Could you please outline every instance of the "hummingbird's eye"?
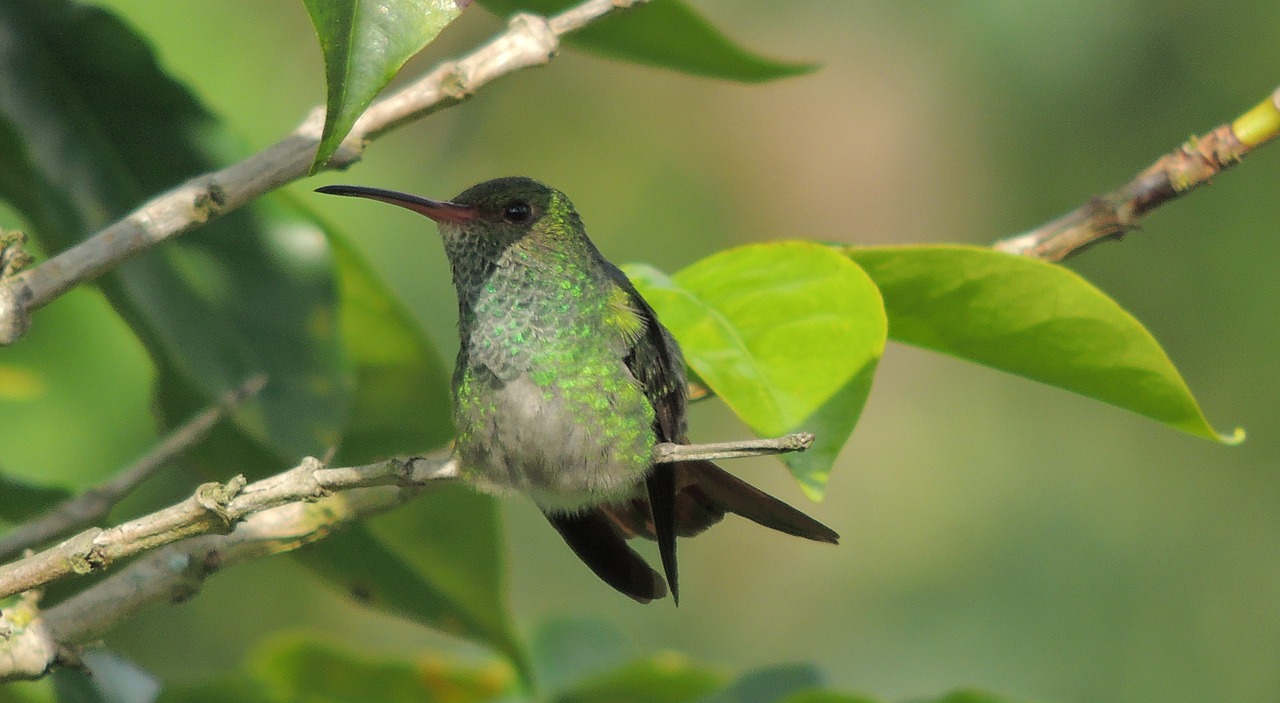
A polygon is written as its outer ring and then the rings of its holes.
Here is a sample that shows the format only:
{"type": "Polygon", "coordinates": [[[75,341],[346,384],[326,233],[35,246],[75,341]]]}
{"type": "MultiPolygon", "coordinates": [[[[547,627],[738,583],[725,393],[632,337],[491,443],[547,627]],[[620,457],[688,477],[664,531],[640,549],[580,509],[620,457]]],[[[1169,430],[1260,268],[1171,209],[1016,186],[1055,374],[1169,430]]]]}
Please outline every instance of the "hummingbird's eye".
{"type": "Polygon", "coordinates": [[[528,221],[531,217],[533,213],[531,205],[527,202],[520,200],[509,202],[503,209],[503,216],[506,221],[515,224],[520,224],[528,221]]]}

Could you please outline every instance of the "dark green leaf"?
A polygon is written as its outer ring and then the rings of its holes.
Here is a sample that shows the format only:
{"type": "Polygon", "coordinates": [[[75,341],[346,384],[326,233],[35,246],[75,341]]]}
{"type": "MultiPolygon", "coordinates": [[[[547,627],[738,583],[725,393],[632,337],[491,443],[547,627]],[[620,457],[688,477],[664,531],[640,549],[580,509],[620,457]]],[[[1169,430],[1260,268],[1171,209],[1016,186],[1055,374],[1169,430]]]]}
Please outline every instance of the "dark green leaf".
{"type": "MultiPolygon", "coordinates": [[[[99,280],[114,307],[126,318],[157,363],[168,412],[180,419],[255,373],[266,372],[270,384],[234,416],[240,429],[283,461],[320,452],[337,441],[346,418],[351,381],[337,333],[335,289],[328,245],[317,230],[269,226],[257,211],[245,209],[133,259],[99,280]]],[[[187,90],[162,72],[146,44],[114,16],[100,9],[63,0],[8,0],[0,5],[0,96],[0,189],[0,194],[27,218],[45,250],[56,251],[76,243],[138,205],[144,199],[214,166],[215,159],[207,152],[213,121],[187,90]]]]}
{"type": "Polygon", "coordinates": [[[434,349],[426,341],[416,322],[338,231],[328,231],[337,264],[340,287],[340,316],[348,353],[356,368],[356,388],[351,414],[336,461],[346,464],[363,463],[399,454],[419,452],[441,446],[452,436],[451,399],[446,372],[434,349]]]}
{"type": "Polygon", "coordinates": [[[389,83],[406,61],[433,40],[445,26],[458,16],[467,3],[460,0],[425,2],[418,0],[383,0],[377,3],[366,0],[304,0],[324,56],[327,91],[327,112],[320,145],[312,169],[316,170],[329,159],[377,93],[389,83]]]}
{"type": "MultiPolygon", "coordinates": [[[[489,644],[519,663],[523,655],[506,621],[489,610],[478,610],[476,605],[487,606],[474,599],[459,600],[435,583],[423,569],[415,569],[362,526],[356,525],[332,535],[322,542],[298,551],[297,558],[331,582],[342,586],[360,602],[458,636],[489,644]]],[[[487,584],[475,583],[476,588],[485,588],[487,584]]]]}
{"type": "Polygon", "coordinates": [[[47,510],[54,505],[71,497],[71,492],[59,487],[39,486],[6,476],[0,472],[0,519],[15,523],[24,521],[47,510]]]}
{"type": "Polygon", "coordinates": [[[806,453],[788,457],[788,464],[809,496],[820,497],[833,461],[851,432],[867,396],[874,370],[883,350],[886,331],[884,312],[876,287],[858,267],[825,246],[803,242],[783,242],[734,248],[701,260],[669,278],[650,267],[630,266],[626,271],[681,343],[688,365],[756,432],[768,436],[809,429],[819,434],[819,441],[806,453]]]}
{"type": "Polygon", "coordinates": [[[685,703],[701,699],[709,695],[724,684],[724,676],[693,664],[680,654],[666,653],[638,661],[613,671],[590,678],[568,691],[554,698],[555,703],[685,703]]]}
{"type": "MultiPolygon", "coordinates": [[[[352,593],[357,593],[371,605],[445,631],[487,643],[509,656],[521,672],[528,672],[524,654],[512,628],[505,601],[505,560],[495,501],[459,486],[427,495],[364,528],[350,530],[314,546],[303,555],[304,562],[352,593]]],[[[343,334],[358,375],[352,418],[335,462],[360,463],[439,447],[451,437],[450,398],[444,369],[414,321],[338,231],[329,230],[339,272],[343,334]]]]}
{"type": "MultiPolygon", "coordinates": [[[[744,82],[759,82],[808,73],[815,69],[815,65],[784,62],[763,57],[738,45],[681,0],[652,0],[636,8],[606,17],[567,37],[565,42],[572,47],[611,58],[697,75],[744,82]]],[[[480,0],[480,4],[499,15],[508,16],[520,10],[549,16],[576,3],[571,0],[480,0]]]]}
{"type": "Polygon", "coordinates": [[[411,661],[383,659],[342,651],[314,642],[295,638],[279,640],[263,648],[253,657],[252,668],[277,699],[287,701],[310,701],[336,703],[365,703],[371,701],[382,703],[475,703],[494,700],[513,692],[514,677],[504,665],[471,666],[439,657],[420,656],[411,661]]]}
{"type": "Polygon", "coordinates": [[[558,619],[546,623],[534,634],[530,648],[535,680],[543,693],[555,696],[582,680],[623,664],[636,656],[637,648],[616,625],[606,620],[583,617],[558,619]]]}
{"type": "Polygon", "coordinates": [[[460,484],[439,489],[397,510],[369,522],[369,531],[405,564],[450,600],[458,610],[469,614],[471,628],[483,634],[484,640],[509,657],[523,677],[527,677],[530,670],[526,655],[514,629],[507,600],[506,562],[497,501],[460,484]]]}
{"type": "Polygon", "coordinates": [[[981,248],[945,245],[855,248],[846,251],[873,278],[883,294],[892,338],[952,355],[1069,390],[1132,411],[1194,435],[1228,443],[1240,442],[1245,435],[1238,428],[1233,435],[1219,435],[1209,424],[1176,368],[1150,332],[1113,300],[1068,268],[981,248]]]}
{"type": "Polygon", "coordinates": [[[744,674],[727,687],[704,699],[701,703],[776,703],[798,692],[816,689],[824,685],[824,677],[812,664],[784,664],[762,668],[744,674]]]}

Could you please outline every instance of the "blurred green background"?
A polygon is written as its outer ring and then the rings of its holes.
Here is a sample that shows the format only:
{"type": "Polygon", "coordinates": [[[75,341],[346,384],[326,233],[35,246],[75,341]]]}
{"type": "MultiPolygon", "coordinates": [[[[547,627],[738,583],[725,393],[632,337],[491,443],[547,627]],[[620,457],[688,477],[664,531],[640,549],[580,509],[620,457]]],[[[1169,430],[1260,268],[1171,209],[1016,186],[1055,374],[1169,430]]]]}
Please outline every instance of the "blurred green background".
{"type": "MultiPolygon", "coordinates": [[[[1104,244],[1069,263],[1144,321],[1164,344],[1219,429],[1246,427],[1250,439],[1237,449],[1216,446],[1094,402],[898,344],[887,349],[867,409],[833,476],[826,502],[806,508],[845,537],[839,548],[806,544],[733,520],[682,546],[684,605],[635,606],[591,578],[527,502],[507,501],[512,600],[524,628],[573,613],[616,622],[646,650],[673,649],[732,670],[786,661],[816,661],[839,687],[889,698],[974,686],[1045,701],[1274,701],[1280,698],[1280,385],[1275,372],[1280,173],[1280,149],[1273,145],[1192,197],[1160,210],[1122,244],[1104,244]]],[[[1190,135],[1228,121],[1280,83],[1280,4],[1267,0],[1206,6],[1130,1],[936,3],[698,0],[694,4],[731,35],[765,54],[822,64],[813,75],[753,87],[698,79],[566,53],[547,67],[501,79],[467,103],[382,138],[350,171],[303,180],[290,188],[348,232],[422,323],[447,360],[454,353],[454,304],[445,261],[432,225],[398,211],[309,195],[320,184],[352,181],[444,198],[479,180],[510,173],[531,175],[569,192],[605,255],[673,270],[735,243],[795,237],[857,243],[961,242],[980,244],[1030,228],[1123,181],[1190,135]]],[[[0,356],[0,466],[19,475],[70,483],[105,475],[147,447],[153,435],[146,356],[94,291],[81,289],[38,314],[31,336],[0,356]]],[[[285,135],[324,97],[319,50],[300,2],[108,0],[154,42],[161,59],[257,150],[285,135]]],[[[222,573],[191,603],[151,609],[107,637],[108,643],[171,680],[197,680],[241,661],[246,649],[283,627],[373,651],[403,654],[465,645],[347,604],[286,558],[222,573]]],[[[409,76],[492,35],[502,23],[476,6],[409,66],[409,76]]],[[[746,432],[723,408],[708,402],[695,409],[692,436],[701,442],[740,437],[746,432]]],[[[756,484],[797,503],[803,499],[778,462],[761,460],[733,465],[756,484]]],[[[143,502],[190,491],[160,480],[117,515],[128,517],[143,502]]]]}

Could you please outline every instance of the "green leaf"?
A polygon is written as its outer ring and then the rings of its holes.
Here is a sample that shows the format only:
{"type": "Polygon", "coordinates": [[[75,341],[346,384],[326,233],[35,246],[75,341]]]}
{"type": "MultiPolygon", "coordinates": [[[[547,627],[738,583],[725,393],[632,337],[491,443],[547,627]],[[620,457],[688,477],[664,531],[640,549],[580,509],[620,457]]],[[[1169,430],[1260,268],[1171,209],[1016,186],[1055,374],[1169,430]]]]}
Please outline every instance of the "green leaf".
{"type": "Polygon", "coordinates": [[[579,681],[612,668],[621,666],[636,655],[637,647],[612,621],[586,617],[556,619],[543,624],[533,636],[530,648],[535,680],[542,694],[554,696],[569,689],[579,681]]]}
{"type": "Polygon", "coordinates": [[[724,676],[696,665],[683,656],[675,653],[661,653],[606,673],[589,678],[570,690],[554,698],[555,703],[685,703],[701,699],[711,694],[724,684],[724,676]]]}
{"type": "MultiPolygon", "coordinates": [[[[238,428],[282,461],[320,452],[337,441],[347,415],[351,380],[337,332],[335,288],[328,245],[318,230],[270,226],[257,208],[231,213],[198,230],[134,258],[98,280],[111,302],[141,338],[160,371],[158,381],[168,413],[182,419],[255,373],[266,372],[269,385],[234,415],[238,428]]],[[[55,251],[72,245],[131,210],[143,200],[215,165],[208,145],[219,143],[210,117],[189,91],[162,72],[148,46],[116,17],[100,9],[63,0],[8,0],[0,5],[0,32],[8,44],[0,56],[0,194],[28,219],[44,250],[55,251]]]]}
{"type": "Polygon", "coordinates": [[[457,609],[470,614],[472,627],[484,634],[484,640],[509,657],[523,678],[528,678],[530,666],[515,630],[507,600],[506,567],[503,537],[497,502],[493,497],[480,494],[469,487],[457,484],[442,488],[395,511],[375,518],[368,523],[369,531],[411,569],[449,598],[457,609]]]}
{"type": "Polygon", "coordinates": [[[411,661],[377,658],[336,649],[316,642],[298,638],[281,638],[261,648],[252,658],[251,666],[276,700],[285,701],[324,701],[334,703],[365,703],[372,700],[381,703],[475,703],[494,700],[513,693],[514,678],[506,667],[497,663],[484,666],[467,665],[438,656],[422,655],[411,661]]]}
{"type": "Polygon", "coordinates": [[[327,112],[321,140],[312,168],[313,173],[325,164],[379,91],[389,83],[408,59],[421,50],[461,13],[467,2],[456,0],[303,0],[319,40],[324,59],[327,91],[327,112]]]}
{"type": "Polygon", "coordinates": [[[845,251],[875,280],[884,298],[892,338],[952,355],[1068,390],[1138,413],[1188,433],[1228,444],[1244,440],[1243,430],[1224,436],[1213,430],[1176,368],[1150,332],[1113,300],[1067,268],[1031,259],[975,247],[925,246],[851,248],[845,251]]]}
{"type": "MultiPolygon", "coordinates": [[[[809,73],[817,67],[812,64],[783,62],[767,58],[743,48],[725,35],[682,0],[652,0],[633,9],[608,16],[564,38],[569,46],[606,57],[696,75],[742,82],[760,82],[809,73]]],[[[479,0],[480,4],[496,14],[506,16],[523,11],[549,16],[576,3],[571,0],[479,0]]]]}
{"type": "MultiPolygon", "coordinates": [[[[443,571],[435,562],[427,569],[415,568],[362,526],[355,525],[329,536],[326,540],[298,551],[300,561],[333,583],[339,584],[363,603],[454,635],[489,644],[522,666],[523,652],[513,636],[509,622],[489,609],[494,604],[475,599],[456,598],[457,589],[446,590],[432,580],[431,575],[443,571]]],[[[470,581],[470,587],[485,588],[490,584],[470,581]]]]}
{"type": "Polygon", "coordinates": [[[854,427],[870,388],[871,380],[885,343],[886,323],[879,294],[869,278],[846,258],[824,246],[805,242],[781,242],[745,246],[724,251],[695,263],[670,278],[647,266],[629,266],[627,272],[681,344],[688,364],[753,430],[765,436],[808,430],[818,435],[818,441],[807,452],[783,457],[808,495],[820,499],[832,463],[854,427]]]}
{"type": "Polygon", "coordinates": [[[40,486],[9,477],[0,472],[0,519],[15,523],[21,522],[42,513],[57,504],[71,497],[72,493],[67,489],[50,486],[40,486]]]}
{"type": "MultiPolygon", "coordinates": [[[[350,529],[312,547],[300,555],[305,564],[352,593],[359,593],[369,605],[454,634],[485,642],[507,655],[523,675],[529,670],[526,657],[512,627],[505,598],[505,556],[495,500],[460,487],[436,491],[373,522],[369,528],[350,529]]],[[[389,456],[423,451],[443,445],[451,436],[450,397],[444,367],[410,315],[338,231],[328,228],[339,273],[343,335],[356,368],[357,382],[351,418],[335,461],[340,464],[369,462],[389,456]]]]}
{"type": "Polygon", "coordinates": [[[776,665],[762,668],[744,674],[727,687],[704,699],[701,703],[777,703],[799,692],[817,689],[824,685],[824,677],[813,665],[804,663],[776,665]]]}
{"type": "Polygon", "coordinates": [[[443,445],[453,434],[448,376],[434,348],[427,342],[416,322],[348,242],[342,232],[327,229],[339,275],[342,335],[357,372],[351,416],[335,461],[342,464],[364,463],[394,455],[425,451],[443,445]]]}

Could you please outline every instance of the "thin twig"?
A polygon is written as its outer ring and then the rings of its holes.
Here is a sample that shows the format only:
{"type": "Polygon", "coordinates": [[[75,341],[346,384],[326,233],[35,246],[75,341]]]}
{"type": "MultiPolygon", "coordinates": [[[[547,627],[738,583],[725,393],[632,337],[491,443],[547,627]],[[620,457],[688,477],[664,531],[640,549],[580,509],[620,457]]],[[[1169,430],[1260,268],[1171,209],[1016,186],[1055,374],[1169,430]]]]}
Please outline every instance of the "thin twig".
{"type": "Polygon", "coordinates": [[[998,250],[1050,261],[1060,261],[1106,239],[1117,239],[1138,228],[1141,218],[1156,208],[1187,193],[1236,163],[1253,150],[1280,135],[1280,88],[1269,97],[1231,124],[1222,125],[1203,136],[1190,139],[1175,151],[1162,157],[1121,188],[1100,196],[1095,196],[1075,210],[1029,232],[999,241],[992,246],[998,250]]]}
{"type": "MultiPolygon", "coordinates": [[[[242,206],[272,190],[308,175],[323,126],[323,109],[317,108],[291,135],[272,146],[224,169],[192,178],[185,183],[149,201],[131,213],[82,242],[38,265],[0,280],[0,345],[13,343],[29,329],[31,313],[77,285],[106,272],[136,254],[242,206]]],[[[548,19],[524,13],[512,17],[506,31],[460,60],[445,63],[417,81],[371,105],[326,167],[342,169],[359,159],[368,142],[398,126],[464,100],[490,81],[521,69],[547,63],[556,55],[561,36],[609,14],[645,0],[588,0],[548,19]]]]}
{"type": "Polygon", "coordinates": [[[266,383],[266,376],[255,376],[223,396],[217,404],[206,409],[171,432],[147,454],[106,482],[60,504],[0,538],[0,562],[11,558],[26,549],[35,547],[98,521],[140,484],[152,476],[178,456],[203,440],[220,420],[248,398],[257,393],[266,383]]]}
{"type": "Polygon", "coordinates": [[[770,439],[760,439],[692,445],[665,443],[655,446],[654,459],[655,463],[669,463],[683,461],[731,459],[806,451],[814,440],[814,435],[806,432],[801,432],[770,439]]]}

